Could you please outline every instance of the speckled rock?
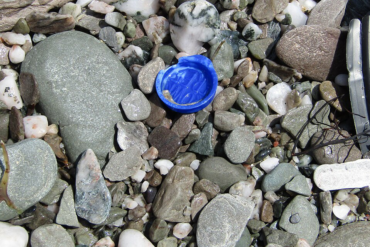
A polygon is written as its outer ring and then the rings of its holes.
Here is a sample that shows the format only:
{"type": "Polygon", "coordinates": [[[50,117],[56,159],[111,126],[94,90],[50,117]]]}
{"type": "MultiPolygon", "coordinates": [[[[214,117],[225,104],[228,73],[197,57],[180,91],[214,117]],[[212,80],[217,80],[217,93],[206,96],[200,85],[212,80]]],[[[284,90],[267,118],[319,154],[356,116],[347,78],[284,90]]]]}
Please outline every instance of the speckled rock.
{"type": "Polygon", "coordinates": [[[149,135],[147,130],[145,126],[142,122],[128,122],[122,121],[117,123],[117,127],[118,131],[117,136],[117,141],[119,146],[122,150],[126,150],[130,147],[137,147],[140,151],[142,155],[149,147],[147,140],[148,135],[149,135]]]}
{"type": "Polygon", "coordinates": [[[285,185],[285,189],[288,191],[301,195],[305,196],[309,196],[311,195],[311,191],[306,180],[306,177],[302,175],[296,175],[291,181],[286,184],[285,185]]]}
{"type": "Polygon", "coordinates": [[[265,39],[261,39],[254,41],[253,41],[248,44],[248,48],[252,55],[257,59],[261,60],[266,58],[270,53],[272,49],[274,44],[274,40],[271,38],[263,38],[265,39]]]}
{"type": "Polygon", "coordinates": [[[213,127],[212,123],[206,123],[203,128],[201,132],[201,134],[198,140],[197,140],[190,146],[189,151],[190,151],[203,155],[212,155],[214,154],[214,150],[212,144],[213,127]]]}
{"type": "Polygon", "coordinates": [[[78,220],[74,206],[74,198],[72,189],[71,184],[69,187],[64,190],[63,196],[60,203],[60,207],[55,221],[57,224],[70,226],[73,227],[79,227],[79,223],[78,220]]]}
{"type": "Polygon", "coordinates": [[[212,60],[213,65],[217,75],[218,81],[220,81],[225,78],[230,78],[233,76],[234,64],[234,60],[232,47],[226,42],[222,43],[221,42],[215,44],[211,46],[208,57],[212,60]]]}
{"type": "Polygon", "coordinates": [[[254,147],[255,137],[254,133],[251,130],[251,129],[246,126],[242,126],[234,129],[226,140],[224,148],[226,154],[230,161],[234,163],[241,163],[247,160],[254,147]]]}
{"type": "Polygon", "coordinates": [[[132,92],[121,101],[121,105],[126,116],[130,121],[139,121],[144,120],[149,117],[151,111],[151,107],[149,102],[145,96],[140,90],[136,89],[135,88],[132,92]]]}
{"type": "Polygon", "coordinates": [[[279,246],[286,246],[295,247],[298,242],[299,238],[296,234],[289,233],[282,230],[273,229],[268,227],[264,227],[263,230],[262,230],[266,240],[267,246],[270,246],[271,244],[275,244],[279,246]]]}
{"type": "Polygon", "coordinates": [[[225,132],[231,131],[242,125],[244,125],[245,117],[242,115],[235,113],[234,113],[227,111],[215,111],[214,118],[214,127],[218,130],[223,131],[227,131],[225,132]]]}
{"type": "Polygon", "coordinates": [[[180,140],[183,140],[189,133],[192,129],[193,124],[195,120],[195,115],[194,113],[192,114],[182,114],[179,119],[176,120],[171,129],[174,132],[179,136],[180,140]]]}

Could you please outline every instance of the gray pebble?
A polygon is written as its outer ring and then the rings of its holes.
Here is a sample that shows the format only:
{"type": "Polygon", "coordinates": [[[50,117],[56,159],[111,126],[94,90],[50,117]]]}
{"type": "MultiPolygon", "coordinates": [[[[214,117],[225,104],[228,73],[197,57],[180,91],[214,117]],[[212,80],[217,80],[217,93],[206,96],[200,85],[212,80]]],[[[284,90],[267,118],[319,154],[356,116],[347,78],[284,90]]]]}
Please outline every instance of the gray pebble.
{"type": "Polygon", "coordinates": [[[136,89],[135,88],[132,92],[121,101],[121,104],[127,118],[131,121],[140,121],[145,119],[149,117],[151,109],[150,103],[149,102],[145,96],[140,90],[136,89]]]}
{"type": "Polygon", "coordinates": [[[64,247],[74,247],[75,245],[67,231],[61,226],[56,224],[46,224],[48,225],[41,226],[32,232],[32,234],[30,240],[32,247],[60,247],[61,245],[64,247]]]}
{"type": "Polygon", "coordinates": [[[254,133],[247,127],[246,126],[242,126],[234,129],[226,140],[224,148],[226,154],[230,161],[234,163],[241,163],[247,160],[254,147],[255,137],[254,133]]]}

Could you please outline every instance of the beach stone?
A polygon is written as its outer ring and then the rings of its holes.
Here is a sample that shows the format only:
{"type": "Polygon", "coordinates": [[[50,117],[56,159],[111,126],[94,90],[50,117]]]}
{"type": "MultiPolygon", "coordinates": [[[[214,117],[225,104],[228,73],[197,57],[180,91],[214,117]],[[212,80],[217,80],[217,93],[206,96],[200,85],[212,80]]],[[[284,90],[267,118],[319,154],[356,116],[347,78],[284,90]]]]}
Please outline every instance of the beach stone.
{"type": "Polygon", "coordinates": [[[94,153],[91,149],[87,149],[82,155],[78,163],[76,173],[76,182],[75,207],[77,215],[93,224],[101,224],[108,217],[111,205],[111,195],[106,185],[97,159],[94,153]]]}
{"type": "Polygon", "coordinates": [[[89,30],[92,35],[97,35],[100,31],[102,27],[101,28],[101,23],[104,22],[104,19],[98,18],[94,16],[83,14],[82,14],[77,18],[76,22],[76,26],[82,28],[86,30],[89,30]]]}
{"type": "Polygon", "coordinates": [[[167,238],[166,238],[158,242],[157,247],[177,247],[177,239],[174,237],[169,237],[167,238]]]}
{"type": "Polygon", "coordinates": [[[110,13],[114,11],[115,7],[106,3],[102,1],[92,1],[88,6],[89,9],[97,13],[101,14],[105,14],[110,13]]]}
{"type": "Polygon", "coordinates": [[[194,181],[194,171],[190,167],[174,166],[169,172],[166,177],[163,181],[153,203],[152,209],[154,214],[156,217],[167,221],[176,222],[190,222],[190,215],[184,214],[184,212],[190,205],[190,198],[194,195],[192,189],[194,181]]]}
{"type": "Polygon", "coordinates": [[[159,98],[156,94],[152,94],[152,95],[153,96],[149,97],[149,100],[151,108],[151,112],[149,116],[144,122],[149,126],[153,128],[159,126],[162,122],[163,120],[166,116],[166,111],[164,108],[163,104],[159,98]]]}
{"type": "Polygon", "coordinates": [[[193,129],[189,132],[188,136],[184,139],[184,143],[186,144],[190,144],[199,139],[201,134],[201,131],[198,129],[193,129]]]}
{"type": "Polygon", "coordinates": [[[239,93],[236,103],[245,114],[246,116],[246,121],[247,119],[249,123],[253,123],[259,113],[260,110],[257,103],[255,101],[250,95],[244,92],[240,92],[242,93],[239,93]]]}
{"type": "Polygon", "coordinates": [[[145,94],[149,94],[153,92],[154,85],[156,77],[160,70],[166,69],[165,68],[165,64],[162,58],[158,57],[157,57],[145,65],[140,71],[138,75],[137,82],[138,80],[138,85],[141,91],[145,94]]]}
{"type": "Polygon", "coordinates": [[[340,164],[322,165],[318,167],[315,171],[314,176],[314,181],[318,188],[324,191],[331,190],[336,190],[348,188],[361,188],[370,185],[370,160],[366,159],[361,159],[356,161],[340,164]]]}
{"type": "Polygon", "coordinates": [[[103,163],[109,150],[113,147],[114,126],[117,122],[122,120],[122,113],[120,113],[118,104],[132,89],[131,77],[116,56],[101,42],[89,35],[76,31],[71,31],[52,35],[29,51],[20,71],[32,73],[37,80],[41,97],[38,105],[47,117],[50,123],[58,123],[60,127],[60,132],[71,162],[75,162],[78,156],[88,148],[93,149],[101,163],[103,163]],[[90,50],[95,50],[92,57],[90,50]],[[64,61],[71,61],[68,65],[64,61]],[[90,110],[93,105],[94,111],[90,110]]]}
{"type": "Polygon", "coordinates": [[[11,48],[10,48],[2,43],[0,43],[0,65],[8,65],[9,63],[9,52],[11,48]]]}
{"type": "Polygon", "coordinates": [[[27,226],[30,230],[34,230],[39,227],[47,224],[51,224],[54,222],[55,218],[55,213],[49,210],[43,206],[39,203],[37,203],[35,207],[34,216],[31,222],[27,226]]]}
{"type": "Polygon", "coordinates": [[[214,154],[214,150],[212,144],[213,127],[212,123],[206,123],[202,129],[200,137],[192,144],[188,150],[189,151],[203,155],[212,155],[214,154]]]}
{"type": "Polygon", "coordinates": [[[298,195],[292,200],[284,210],[279,222],[279,226],[284,230],[290,233],[296,234],[300,238],[304,239],[312,246],[317,238],[319,231],[319,222],[316,215],[312,209],[311,204],[307,201],[305,197],[298,195]],[[291,216],[297,214],[300,216],[300,221],[296,223],[291,223],[291,216]]]}
{"type": "Polygon", "coordinates": [[[344,225],[336,228],[334,232],[323,235],[319,237],[315,243],[314,247],[325,247],[336,246],[340,247],[349,246],[367,246],[370,240],[370,236],[369,236],[368,232],[370,228],[370,224],[369,220],[364,222],[357,222],[349,224],[344,225]]]}
{"type": "Polygon", "coordinates": [[[343,108],[341,100],[338,99],[344,92],[345,91],[341,90],[341,87],[337,86],[333,82],[329,81],[325,81],[321,83],[319,87],[319,90],[321,97],[336,109],[341,112],[343,111],[343,108]],[[335,100],[333,99],[336,98],[338,98],[335,100]]]}
{"type": "MultiPolygon", "coordinates": [[[[46,196],[53,186],[57,178],[57,162],[53,151],[47,143],[38,139],[27,139],[11,145],[5,146],[8,154],[10,171],[7,186],[7,193],[17,209],[22,212],[34,205],[45,196],[46,196]]],[[[0,220],[4,221],[12,218],[18,215],[17,210],[9,207],[4,200],[0,202],[0,220]]],[[[0,160],[3,165],[0,169],[2,175],[4,169],[5,162],[2,150],[0,152],[0,160]]]]}
{"type": "Polygon", "coordinates": [[[200,193],[204,193],[206,197],[209,201],[215,197],[220,193],[220,187],[216,184],[207,179],[201,179],[200,181],[196,182],[193,188],[194,193],[196,194],[200,193]]]}
{"type": "Polygon", "coordinates": [[[141,154],[148,150],[149,146],[149,145],[147,141],[148,133],[147,129],[143,123],[141,122],[129,122],[121,121],[116,124],[118,130],[117,135],[117,141],[119,146],[123,151],[131,147],[135,147],[139,149],[141,154]]]}
{"type": "Polygon", "coordinates": [[[267,246],[270,246],[271,244],[275,244],[279,246],[286,246],[295,247],[298,242],[299,238],[296,234],[294,234],[280,230],[266,227],[265,226],[262,230],[264,235],[267,246]]]}
{"type": "Polygon", "coordinates": [[[252,242],[252,237],[247,227],[245,227],[243,232],[240,238],[236,244],[235,247],[241,247],[250,246],[252,242]]]}
{"type": "Polygon", "coordinates": [[[274,40],[271,38],[263,38],[265,39],[261,39],[253,41],[249,43],[248,44],[248,48],[250,52],[255,58],[260,60],[264,59],[270,54],[274,44],[274,40]]]}
{"type": "Polygon", "coordinates": [[[283,82],[289,82],[292,78],[296,78],[298,79],[302,78],[302,75],[295,69],[290,68],[276,63],[275,62],[268,59],[264,59],[263,62],[263,63],[267,68],[269,73],[270,72],[271,72],[278,76],[283,82]]]}
{"type": "Polygon", "coordinates": [[[115,29],[109,26],[108,27],[104,27],[100,30],[99,35],[99,39],[103,41],[110,47],[115,51],[118,52],[119,50],[117,38],[115,29]]]}
{"type": "Polygon", "coordinates": [[[171,64],[173,60],[177,54],[177,52],[172,46],[166,45],[162,45],[164,46],[159,47],[158,52],[158,56],[163,59],[164,63],[167,65],[171,65],[171,64]]]}
{"type": "Polygon", "coordinates": [[[158,150],[158,156],[159,158],[172,160],[176,155],[178,152],[181,145],[181,141],[180,139],[175,132],[172,131],[163,126],[159,126],[154,129],[153,130],[148,137],[148,142],[158,150]]]}
{"type": "Polygon", "coordinates": [[[193,113],[191,114],[182,114],[179,119],[176,120],[171,129],[174,132],[179,136],[180,140],[183,140],[189,133],[192,129],[193,124],[195,120],[195,114],[193,113]]]}
{"type": "Polygon", "coordinates": [[[346,71],[346,61],[345,52],[346,39],[339,29],[314,25],[303,25],[305,26],[298,27],[284,34],[278,43],[275,50],[277,55],[283,62],[311,79],[321,81],[335,78],[335,76],[346,71]]]}
{"type": "Polygon", "coordinates": [[[56,223],[61,225],[65,225],[73,227],[79,227],[79,223],[74,206],[74,199],[72,188],[70,184],[65,190],[63,194],[63,196],[61,200],[59,211],[56,218],[56,223]]]}
{"type": "Polygon", "coordinates": [[[176,159],[174,161],[175,165],[184,166],[190,167],[190,164],[196,159],[196,155],[194,153],[188,152],[184,152],[186,153],[181,153],[177,155],[176,159]]]}
{"type": "MultiPolygon", "coordinates": [[[[361,151],[357,148],[352,140],[341,143],[333,144],[318,148],[312,151],[312,155],[318,164],[331,164],[347,162],[358,160],[362,157],[361,151]]],[[[333,141],[340,140],[350,136],[348,132],[342,129],[340,134],[335,130],[330,129],[325,131],[321,131],[314,134],[311,139],[311,147],[328,142],[333,141]]]]}
{"type": "Polygon", "coordinates": [[[306,180],[306,177],[302,175],[296,175],[291,181],[284,185],[286,190],[300,195],[307,196],[307,197],[311,195],[311,191],[306,180]]]}
{"type": "Polygon", "coordinates": [[[72,30],[75,26],[75,21],[72,15],[63,15],[53,12],[51,13],[33,12],[25,17],[28,25],[30,29],[30,31],[37,33],[44,33],[42,34],[60,32],[72,30]]]}
{"type": "Polygon", "coordinates": [[[107,178],[111,181],[120,181],[124,180],[133,175],[140,169],[142,164],[145,162],[141,159],[141,155],[140,151],[136,146],[132,146],[112,156],[108,163],[105,167],[103,173],[105,178],[107,178]]]}
{"type": "Polygon", "coordinates": [[[325,224],[329,225],[332,221],[332,211],[333,213],[332,197],[330,191],[324,191],[319,193],[320,205],[320,213],[321,221],[325,224]]]}
{"type": "Polygon", "coordinates": [[[209,53],[208,57],[212,60],[212,63],[216,72],[218,81],[220,81],[224,79],[225,78],[230,78],[233,76],[234,66],[234,59],[232,47],[226,42],[222,43],[220,42],[212,45],[210,49],[209,48],[209,53]]]}
{"type": "Polygon", "coordinates": [[[242,126],[234,129],[226,140],[225,143],[224,150],[227,156],[230,160],[231,162],[236,163],[241,163],[247,160],[253,149],[254,148],[255,136],[251,129],[246,126],[242,126]]]}
{"type": "Polygon", "coordinates": [[[73,247],[75,246],[70,235],[68,233],[62,226],[55,224],[49,224],[41,226],[32,232],[30,240],[32,247],[56,247],[60,246],[61,242],[65,247],[73,247]]]}
{"type": "Polygon", "coordinates": [[[239,196],[227,194],[223,194],[215,197],[212,201],[207,204],[200,214],[198,221],[196,233],[197,241],[197,246],[202,247],[230,247],[234,246],[240,238],[250,217],[251,217],[253,209],[255,205],[252,201],[239,196]]]}
{"type": "Polygon", "coordinates": [[[33,74],[27,73],[21,73],[19,77],[19,81],[20,87],[19,87],[21,95],[23,100],[26,105],[34,105],[38,103],[40,98],[40,94],[37,81],[36,80],[33,74]]]}
{"type": "Polygon", "coordinates": [[[149,238],[152,242],[156,243],[160,241],[161,240],[166,238],[168,234],[170,229],[169,229],[166,221],[161,219],[157,219],[159,218],[155,219],[150,227],[149,232],[149,238]]]}
{"type": "Polygon", "coordinates": [[[201,163],[197,171],[197,176],[198,174],[199,179],[206,179],[218,185],[220,188],[221,193],[223,193],[231,186],[236,183],[240,181],[245,181],[249,178],[243,166],[239,165],[234,165],[230,163],[222,157],[212,157],[208,158],[201,163]]]}
{"type": "Polygon", "coordinates": [[[0,113],[0,139],[4,141],[5,142],[7,142],[9,135],[9,120],[10,114],[6,113],[0,113]]]}
{"type": "Polygon", "coordinates": [[[28,233],[23,227],[14,225],[4,222],[0,222],[0,245],[6,247],[26,247],[28,243],[28,237],[29,239],[28,233]]]}
{"type": "Polygon", "coordinates": [[[264,23],[266,23],[273,20],[276,15],[281,12],[288,6],[289,0],[280,0],[276,1],[270,0],[256,0],[255,4],[254,5],[252,13],[252,17],[259,22],[264,23]]]}
{"type": "Polygon", "coordinates": [[[232,131],[238,127],[242,125],[244,125],[245,117],[242,115],[235,113],[234,113],[227,111],[215,111],[214,118],[214,127],[218,130],[227,132],[232,131]]]}
{"type": "Polygon", "coordinates": [[[119,29],[120,29],[122,32],[126,24],[126,20],[124,16],[121,13],[117,12],[110,12],[112,13],[107,13],[105,16],[105,22],[110,25],[119,29]]]}
{"type": "Polygon", "coordinates": [[[77,16],[79,16],[80,15],[82,10],[81,9],[81,5],[73,3],[67,3],[60,8],[59,13],[59,14],[68,15],[66,14],[72,15],[75,20],[76,20],[77,16]]]}
{"type": "Polygon", "coordinates": [[[68,187],[68,183],[67,182],[63,180],[58,178],[55,182],[53,186],[47,195],[39,201],[43,203],[49,205],[53,204],[59,201],[60,198],[63,191],[68,187]]]}
{"type": "Polygon", "coordinates": [[[229,87],[220,92],[214,99],[212,104],[214,112],[215,111],[219,111],[217,110],[225,111],[229,110],[233,105],[236,101],[238,97],[238,92],[235,88],[231,87],[229,87]]]}
{"type": "Polygon", "coordinates": [[[261,212],[260,217],[261,221],[268,223],[271,223],[273,220],[273,209],[272,205],[268,200],[264,200],[261,207],[261,212]]]}
{"type": "Polygon", "coordinates": [[[312,9],[310,13],[307,21],[307,25],[317,25],[335,28],[339,28],[345,12],[346,7],[348,0],[325,0],[321,1],[312,9]]]}
{"type": "Polygon", "coordinates": [[[252,234],[255,234],[261,231],[261,229],[265,227],[267,225],[263,222],[255,219],[250,219],[247,224],[248,229],[250,230],[252,234]]]}
{"type": "Polygon", "coordinates": [[[136,89],[135,88],[132,92],[121,101],[121,105],[126,116],[130,121],[139,121],[144,120],[149,117],[151,110],[150,104],[146,97],[145,96],[140,90],[136,89]]]}
{"type": "Polygon", "coordinates": [[[208,203],[208,200],[206,194],[202,192],[198,193],[196,193],[191,201],[191,217],[193,221],[197,218],[198,214],[203,207],[208,203]]]}
{"type": "Polygon", "coordinates": [[[274,192],[279,190],[294,177],[300,174],[300,172],[292,165],[288,163],[281,163],[277,166],[276,166],[274,170],[264,176],[261,186],[262,191],[266,192],[269,191],[274,191],[274,192]]]}

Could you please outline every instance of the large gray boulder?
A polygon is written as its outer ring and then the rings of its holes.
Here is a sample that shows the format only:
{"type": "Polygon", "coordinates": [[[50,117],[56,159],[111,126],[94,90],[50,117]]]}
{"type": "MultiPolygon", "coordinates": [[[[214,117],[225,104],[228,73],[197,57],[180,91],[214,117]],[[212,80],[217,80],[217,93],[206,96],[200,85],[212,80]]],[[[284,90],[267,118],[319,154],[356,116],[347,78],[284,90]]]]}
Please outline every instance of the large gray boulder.
{"type": "Polygon", "coordinates": [[[75,162],[78,156],[88,148],[93,149],[100,163],[103,163],[108,152],[113,145],[114,126],[117,122],[122,121],[122,114],[119,109],[119,102],[133,90],[130,75],[110,49],[92,36],[76,31],[69,31],[56,34],[51,36],[34,47],[27,55],[22,65],[21,71],[33,73],[38,83],[41,97],[39,104],[41,110],[48,118],[49,122],[58,124],[66,147],[67,153],[71,161],[75,162]]]}

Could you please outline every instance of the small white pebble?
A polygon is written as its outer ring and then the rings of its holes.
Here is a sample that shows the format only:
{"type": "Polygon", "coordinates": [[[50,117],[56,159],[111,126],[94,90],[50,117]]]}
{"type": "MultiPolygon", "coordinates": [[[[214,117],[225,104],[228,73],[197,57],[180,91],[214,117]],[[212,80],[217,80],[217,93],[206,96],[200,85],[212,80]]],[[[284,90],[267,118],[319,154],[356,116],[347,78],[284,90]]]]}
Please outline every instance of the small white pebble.
{"type": "Polygon", "coordinates": [[[58,126],[56,124],[52,124],[48,126],[47,130],[47,134],[53,135],[58,134],[58,126]]]}
{"type": "Polygon", "coordinates": [[[143,193],[146,192],[149,186],[149,182],[148,181],[144,181],[142,184],[141,188],[141,192],[143,193]]]}
{"type": "Polygon", "coordinates": [[[193,170],[197,170],[198,169],[200,164],[200,160],[199,160],[195,159],[197,160],[192,161],[190,165],[190,166],[193,170]]]}
{"type": "Polygon", "coordinates": [[[135,196],[133,200],[138,203],[139,206],[144,207],[145,207],[146,203],[144,198],[142,194],[139,194],[135,196]]]}
{"type": "Polygon", "coordinates": [[[46,117],[47,116],[40,115],[38,116],[28,116],[23,118],[24,127],[25,131],[25,137],[28,138],[40,138],[44,137],[47,132],[48,126],[48,121],[46,117]]]}
{"type": "Polygon", "coordinates": [[[6,75],[4,76],[10,76],[15,80],[13,81],[17,81],[19,76],[18,72],[12,69],[4,69],[0,70],[6,75]]]}
{"type": "Polygon", "coordinates": [[[349,195],[348,194],[348,190],[340,190],[335,194],[334,199],[335,201],[339,201],[341,202],[347,199],[349,195]]]}
{"type": "Polygon", "coordinates": [[[348,75],[346,74],[340,74],[336,76],[335,79],[335,83],[340,86],[348,86],[348,75]]]}
{"type": "Polygon", "coordinates": [[[333,225],[328,225],[328,229],[331,233],[332,232],[335,230],[335,226],[333,225]]]}
{"type": "Polygon", "coordinates": [[[32,40],[34,43],[38,43],[45,39],[46,39],[46,35],[41,33],[35,33],[33,36],[32,40]]]}
{"type": "Polygon", "coordinates": [[[256,184],[256,180],[252,177],[250,177],[246,180],[248,181],[240,181],[231,186],[229,190],[229,193],[233,195],[237,195],[247,198],[250,196],[251,196],[255,189],[256,184]]]}
{"type": "Polygon", "coordinates": [[[1,36],[4,41],[9,45],[21,45],[25,44],[26,40],[24,35],[23,34],[19,34],[11,32],[6,32],[1,35],[1,36]]]}
{"type": "Polygon", "coordinates": [[[174,165],[170,160],[164,159],[159,159],[154,165],[156,168],[160,170],[161,175],[166,175],[169,171],[174,165]]]}
{"type": "Polygon", "coordinates": [[[266,87],[266,82],[262,81],[263,82],[259,82],[258,85],[258,89],[260,90],[266,87]]]}
{"type": "Polygon", "coordinates": [[[270,173],[279,163],[279,159],[274,157],[270,157],[266,159],[260,163],[260,167],[267,173],[270,173]]]}
{"type": "Polygon", "coordinates": [[[133,209],[137,207],[138,205],[138,203],[130,198],[128,197],[124,199],[123,206],[124,208],[133,209]]]}
{"type": "Polygon", "coordinates": [[[307,12],[311,11],[316,5],[317,3],[315,1],[311,0],[299,0],[300,2],[302,11],[307,12]]]}
{"type": "Polygon", "coordinates": [[[120,235],[118,245],[117,247],[154,247],[154,246],[143,234],[143,233],[137,230],[133,229],[125,229],[120,235]]]}
{"type": "Polygon", "coordinates": [[[7,106],[9,110],[14,106],[18,109],[22,108],[23,104],[18,87],[14,78],[14,76],[10,75],[11,76],[7,76],[2,80],[0,82],[0,100],[4,102],[7,106]]]}
{"type": "Polygon", "coordinates": [[[285,14],[277,14],[275,17],[275,19],[279,22],[283,21],[285,18],[285,14]]]}
{"type": "Polygon", "coordinates": [[[142,220],[144,224],[148,222],[149,220],[149,214],[147,213],[140,219],[142,220]]]}
{"type": "Polygon", "coordinates": [[[265,200],[266,199],[272,204],[276,201],[280,199],[281,198],[277,195],[276,194],[275,192],[271,191],[267,191],[264,196],[265,200]]]}
{"type": "Polygon", "coordinates": [[[254,132],[255,138],[258,139],[266,136],[268,134],[264,131],[256,131],[258,132],[254,132]]]}
{"type": "Polygon", "coordinates": [[[12,63],[17,64],[23,62],[25,58],[25,51],[18,45],[13,45],[9,52],[9,59],[12,63]]]}
{"type": "Polygon", "coordinates": [[[347,216],[350,211],[350,208],[345,204],[339,205],[341,204],[335,203],[333,203],[333,214],[339,219],[340,219],[344,220],[347,216]]]}
{"type": "Polygon", "coordinates": [[[89,9],[93,11],[98,13],[105,14],[110,13],[114,11],[115,7],[104,2],[93,0],[88,6],[89,9]]]}
{"type": "Polygon", "coordinates": [[[77,0],[76,4],[80,5],[81,7],[85,7],[93,1],[91,0],[77,0]]]}
{"type": "Polygon", "coordinates": [[[5,247],[26,247],[28,242],[29,237],[27,232],[23,227],[19,226],[14,226],[8,223],[4,222],[0,222],[0,246],[5,247]]]}
{"type": "Polygon", "coordinates": [[[146,172],[142,170],[138,170],[132,177],[131,175],[132,180],[134,180],[134,181],[139,183],[144,179],[146,172]]]}
{"type": "Polygon", "coordinates": [[[293,156],[292,159],[295,163],[299,163],[299,158],[297,156],[293,156]]]}
{"type": "Polygon", "coordinates": [[[174,226],[173,230],[173,234],[176,238],[181,239],[185,238],[191,231],[192,230],[192,226],[188,223],[178,223],[174,226]]]}
{"type": "Polygon", "coordinates": [[[221,86],[217,86],[215,96],[217,96],[220,92],[224,90],[225,89],[221,86]]]}
{"type": "Polygon", "coordinates": [[[123,46],[125,41],[125,37],[123,33],[121,32],[116,32],[117,43],[119,47],[122,47],[123,46]]]}
{"type": "Polygon", "coordinates": [[[302,98],[301,105],[312,105],[312,103],[311,98],[307,95],[306,95],[302,98]]]}

